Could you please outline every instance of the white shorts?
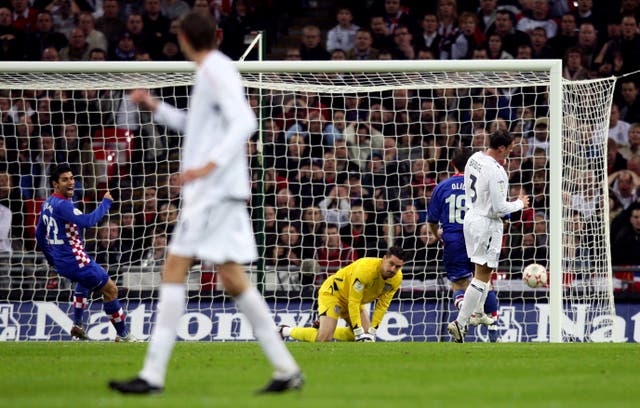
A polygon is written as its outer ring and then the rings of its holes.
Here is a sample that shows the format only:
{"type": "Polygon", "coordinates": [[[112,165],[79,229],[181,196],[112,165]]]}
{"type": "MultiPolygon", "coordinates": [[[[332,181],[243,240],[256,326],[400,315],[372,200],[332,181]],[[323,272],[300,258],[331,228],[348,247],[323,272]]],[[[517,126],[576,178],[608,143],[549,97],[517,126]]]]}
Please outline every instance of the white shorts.
{"type": "Polygon", "coordinates": [[[500,254],[502,248],[503,228],[503,224],[501,220],[495,220],[484,217],[477,217],[471,216],[467,213],[464,220],[464,235],[467,254],[473,264],[484,265],[493,269],[497,268],[500,254]]]}
{"type": "Polygon", "coordinates": [[[173,237],[169,246],[169,252],[175,255],[186,257],[199,258],[217,264],[228,262],[235,262],[241,264],[249,263],[256,259],[258,255],[254,235],[245,202],[238,200],[230,200],[194,210],[186,208],[181,211],[173,237]]]}

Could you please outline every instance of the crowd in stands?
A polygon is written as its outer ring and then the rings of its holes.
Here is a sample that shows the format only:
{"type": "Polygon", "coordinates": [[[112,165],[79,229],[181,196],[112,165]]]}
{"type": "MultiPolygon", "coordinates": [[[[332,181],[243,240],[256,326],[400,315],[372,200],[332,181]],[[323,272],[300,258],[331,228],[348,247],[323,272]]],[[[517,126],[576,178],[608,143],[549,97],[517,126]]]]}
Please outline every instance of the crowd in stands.
{"type": "MultiPolygon", "coordinates": [[[[258,156],[257,136],[249,142],[255,190],[251,204],[256,231],[261,231],[266,265],[275,268],[311,269],[313,275],[301,275],[301,283],[319,283],[323,274],[363,256],[379,256],[392,242],[403,247],[412,261],[425,262],[439,257],[439,245],[426,226],[426,210],[433,185],[450,175],[449,160],[454,148],[465,145],[477,150],[486,146],[487,134],[497,129],[509,129],[517,138],[508,166],[512,187],[529,191],[533,207],[512,217],[504,258],[548,263],[548,115],[528,89],[484,89],[472,91],[398,90],[366,94],[328,95],[308,92],[263,94],[263,145],[258,156]]],[[[108,188],[120,205],[113,216],[99,227],[87,246],[98,262],[111,270],[129,264],[145,266],[161,264],[180,206],[176,159],[181,137],[153,124],[149,113],[135,109],[124,91],[0,91],[0,235],[14,237],[13,244],[0,240],[0,251],[33,249],[31,225],[38,205],[50,192],[46,175],[55,163],[70,162],[77,175],[77,197],[89,210],[108,188]],[[104,155],[114,154],[109,142],[125,148],[105,164],[104,155]]],[[[284,60],[466,59],[563,58],[563,78],[577,80],[628,74],[640,70],[640,6],[638,0],[612,0],[607,2],[552,0],[440,0],[433,2],[403,0],[357,1],[336,2],[334,19],[323,26],[305,25],[298,46],[287,48],[284,60]]],[[[308,1],[210,0],[0,0],[0,60],[86,61],[183,60],[176,37],[176,19],[193,8],[217,17],[220,28],[220,48],[234,60],[244,54],[246,35],[255,30],[267,30],[267,37],[278,38],[287,25],[284,2],[294,11],[311,6],[308,1]]],[[[611,110],[607,160],[610,185],[611,234],[614,264],[640,264],[640,104],[637,76],[629,75],[618,81],[611,110]]],[[[186,106],[186,87],[154,90],[178,107],[186,106]]],[[[588,225],[588,210],[576,204],[573,227],[579,229],[588,225]]],[[[590,251],[588,242],[572,242],[576,254],[590,251]]],[[[258,110],[258,96],[248,89],[251,104],[258,110]]]]}

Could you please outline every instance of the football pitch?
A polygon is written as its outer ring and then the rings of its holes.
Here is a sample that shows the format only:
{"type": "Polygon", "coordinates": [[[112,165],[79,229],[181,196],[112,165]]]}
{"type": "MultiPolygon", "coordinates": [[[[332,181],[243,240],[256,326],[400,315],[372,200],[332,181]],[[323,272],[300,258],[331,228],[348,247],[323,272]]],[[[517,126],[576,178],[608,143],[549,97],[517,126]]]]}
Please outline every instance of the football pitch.
{"type": "Polygon", "coordinates": [[[164,394],[149,396],[123,396],[110,391],[106,386],[108,379],[124,379],[135,375],[141,366],[147,344],[125,344],[101,342],[0,343],[0,407],[275,407],[280,408],[311,407],[461,407],[640,407],[640,346],[630,343],[616,344],[446,343],[337,343],[318,344],[288,342],[288,346],[303,368],[307,381],[303,390],[280,395],[254,395],[255,390],[266,384],[270,376],[270,369],[257,343],[236,342],[191,343],[179,342],[172,357],[164,394]]]}

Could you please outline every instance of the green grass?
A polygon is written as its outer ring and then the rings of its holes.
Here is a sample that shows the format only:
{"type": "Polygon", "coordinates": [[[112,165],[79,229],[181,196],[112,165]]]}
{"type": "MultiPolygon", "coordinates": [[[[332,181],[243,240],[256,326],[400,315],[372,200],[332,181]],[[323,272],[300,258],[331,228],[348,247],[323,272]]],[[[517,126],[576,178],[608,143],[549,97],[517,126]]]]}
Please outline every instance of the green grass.
{"type": "Polygon", "coordinates": [[[304,390],[281,395],[255,396],[254,391],[265,384],[270,376],[270,369],[257,343],[178,343],[171,361],[165,392],[155,396],[121,396],[107,389],[106,384],[109,379],[123,379],[135,375],[141,366],[147,344],[122,344],[102,342],[0,343],[0,407],[275,407],[279,408],[346,407],[485,407],[637,407],[640,403],[640,347],[636,344],[587,344],[389,343],[332,343],[326,344],[286,343],[304,369],[307,380],[304,390]]]}

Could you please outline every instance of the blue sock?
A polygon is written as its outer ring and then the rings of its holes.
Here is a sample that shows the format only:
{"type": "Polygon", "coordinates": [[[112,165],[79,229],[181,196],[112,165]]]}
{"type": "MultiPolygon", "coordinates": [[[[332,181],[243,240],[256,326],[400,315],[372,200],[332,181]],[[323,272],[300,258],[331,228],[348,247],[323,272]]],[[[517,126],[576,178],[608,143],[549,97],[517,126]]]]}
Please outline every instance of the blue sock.
{"type": "Polygon", "coordinates": [[[103,307],[105,312],[109,317],[111,322],[116,329],[117,333],[120,337],[127,337],[127,330],[125,324],[125,316],[118,299],[112,301],[107,303],[104,303],[103,307]]]}
{"type": "Polygon", "coordinates": [[[84,312],[86,308],[88,299],[89,290],[80,284],[78,283],[75,288],[74,293],[73,305],[74,309],[74,325],[83,327],[84,317],[84,312]]]}
{"type": "Polygon", "coordinates": [[[464,295],[465,291],[463,290],[457,290],[453,292],[454,305],[458,311],[459,309],[460,311],[461,303],[464,299],[464,295]]]}
{"type": "Polygon", "coordinates": [[[498,307],[498,301],[495,290],[490,290],[487,296],[484,307],[484,310],[486,314],[491,316],[495,318],[497,317],[498,307]]]}

